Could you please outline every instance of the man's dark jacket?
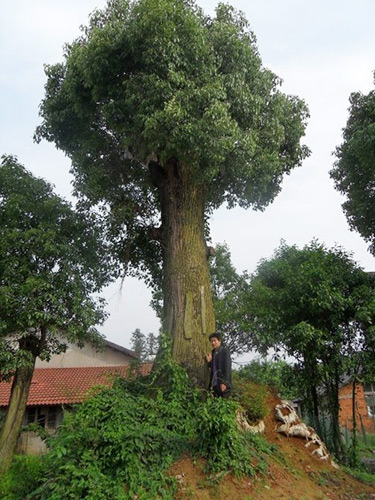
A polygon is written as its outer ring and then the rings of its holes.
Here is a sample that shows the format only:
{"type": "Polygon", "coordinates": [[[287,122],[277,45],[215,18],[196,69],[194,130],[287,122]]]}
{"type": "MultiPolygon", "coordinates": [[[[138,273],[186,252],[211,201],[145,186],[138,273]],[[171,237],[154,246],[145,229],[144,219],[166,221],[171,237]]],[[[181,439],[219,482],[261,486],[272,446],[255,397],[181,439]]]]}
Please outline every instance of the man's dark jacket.
{"type": "Polygon", "coordinates": [[[232,375],[231,360],[230,353],[227,347],[220,345],[220,347],[216,349],[212,350],[212,361],[208,364],[211,368],[210,383],[210,387],[212,387],[213,380],[214,376],[214,367],[216,367],[216,380],[215,387],[219,387],[221,383],[222,384],[226,384],[228,390],[232,389],[232,375]]]}

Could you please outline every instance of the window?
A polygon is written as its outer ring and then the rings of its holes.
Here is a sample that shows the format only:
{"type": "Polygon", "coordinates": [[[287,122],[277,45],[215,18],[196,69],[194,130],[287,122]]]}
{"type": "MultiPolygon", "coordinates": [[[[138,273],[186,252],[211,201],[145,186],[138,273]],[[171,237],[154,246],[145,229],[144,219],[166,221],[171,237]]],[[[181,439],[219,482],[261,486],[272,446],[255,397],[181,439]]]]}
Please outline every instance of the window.
{"type": "Polygon", "coordinates": [[[58,423],[57,417],[58,417],[57,407],[56,406],[48,408],[48,412],[47,427],[50,428],[56,428],[58,423]]]}
{"type": "Polygon", "coordinates": [[[43,428],[45,428],[46,424],[46,412],[44,408],[38,408],[37,413],[37,418],[36,422],[43,428]]]}
{"type": "Polygon", "coordinates": [[[366,382],[364,385],[364,392],[367,393],[375,393],[375,383],[371,382],[366,382]]]}
{"type": "Polygon", "coordinates": [[[44,407],[41,406],[37,407],[31,407],[27,408],[24,420],[24,424],[27,425],[34,423],[38,423],[41,427],[49,429],[54,429],[61,423],[62,419],[62,413],[58,406],[44,407]]]}
{"type": "Polygon", "coordinates": [[[371,417],[375,418],[375,385],[374,381],[369,383],[365,383],[364,386],[365,400],[367,409],[367,413],[369,417],[371,417]]]}
{"type": "Polygon", "coordinates": [[[30,407],[32,408],[27,408],[26,417],[26,425],[28,425],[34,423],[37,419],[37,408],[35,407],[30,407]]]}

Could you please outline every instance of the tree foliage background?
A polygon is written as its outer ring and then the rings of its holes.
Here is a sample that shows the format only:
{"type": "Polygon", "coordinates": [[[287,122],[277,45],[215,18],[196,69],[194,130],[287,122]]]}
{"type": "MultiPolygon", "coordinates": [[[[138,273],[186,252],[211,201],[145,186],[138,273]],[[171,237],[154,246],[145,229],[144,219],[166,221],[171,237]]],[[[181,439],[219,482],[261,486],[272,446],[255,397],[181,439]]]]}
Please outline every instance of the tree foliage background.
{"type": "Polygon", "coordinates": [[[372,276],[362,270],[352,259],[351,255],[339,247],[328,249],[320,243],[314,241],[302,249],[282,243],[271,259],[262,261],[251,278],[249,291],[246,296],[246,316],[244,320],[244,331],[249,333],[250,337],[245,336],[243,340],[265,354],[272,349],[278,355],[285,353],[297,361],[303,384],[301,388],[314,425],[322,435],[326,435],[321,424],[321,414],[326,410],[330,416],[330,444],[338,457],[345,455],[338,422],[339,410],[338,392],[342,376],[347,373],[354,373],[353,362],[360,360],[361,371],[373,373],[375,322],[374,284],[372,276]]]}
{"type": "Polygon", "coordinates": [[[349,117],[343,132],[343,142],[335,151],[337,159],[330,175],[334,179],[336,189],[346,196],[346,200],[342,205],[351,229],[358,231],[365,240],[370,243],[370,252],[375,255],[375,124],[375,91],[371,90],[367,95],[357,92],[351,93],[350,100],[349,117]]]}
{"type": "Polygon", "coordinates": [[[98,220],[91,214],[74,211],[70,204],[53,193],[52,187],[45,180],[36,178],[21,165],[15,157],[5,156],[0,167],[0,305],[1,377],[9,377],[17,366],[17,359],[22,357],[17,341],[32,334],[40,339],[41,329],[45,329],[46,335],[40,347],[38,356],[48,359],[52,352],[64,348],[64,341],[96,340],[100,337],[94,326],[104,320],[103,301],[97,294],[110,278],[111,261],[107,256],[105,245],[100,243],[102,239],[98,220]]]}
{"type": "Polygon", "coordinates": [[[110,259],[107,255],[98,218],[89,212],[75,211],[69,204],[53,193],[52,187],[45,180],[36,178],[21,165],[15,157],[3,156],[0,168],[0,380],[13,378],[10,400],[0,434],[0,469],[8,467],[18,439],[36,358],[48,360],[52,354],[64,351],[70,341],[81,345],[89,341],[99,346],[102,338],[95,326],[104,320],[103,300],[97,295],[113,273],[110,259]]]}

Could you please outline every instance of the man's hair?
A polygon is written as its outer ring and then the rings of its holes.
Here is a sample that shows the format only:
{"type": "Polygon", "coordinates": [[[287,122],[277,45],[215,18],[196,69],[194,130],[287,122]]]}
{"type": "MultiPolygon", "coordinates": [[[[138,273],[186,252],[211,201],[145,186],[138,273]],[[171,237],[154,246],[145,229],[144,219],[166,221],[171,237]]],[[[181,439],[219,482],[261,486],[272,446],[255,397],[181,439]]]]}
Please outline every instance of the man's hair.
{"type": "Polygon", "coordinates": [[[222,335],[220,334],[222,333],[216,332],[209,334],[209,340],[213,339],[211,338],[217,338],[220,342],[222,339],[222,335]]]}

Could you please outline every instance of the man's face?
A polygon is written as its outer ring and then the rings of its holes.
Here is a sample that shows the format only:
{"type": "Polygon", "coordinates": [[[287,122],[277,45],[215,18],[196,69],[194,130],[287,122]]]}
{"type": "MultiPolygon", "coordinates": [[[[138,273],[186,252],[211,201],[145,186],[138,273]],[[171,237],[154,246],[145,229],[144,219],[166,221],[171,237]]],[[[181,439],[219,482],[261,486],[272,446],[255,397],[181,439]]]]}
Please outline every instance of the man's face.
{"type": "Polygon", "coordinates": [[[212,348],[215,349],[216,349],[221,346],[221,341],[217,338],[216,337],[212,337],[210,340],[212,348]]]}

